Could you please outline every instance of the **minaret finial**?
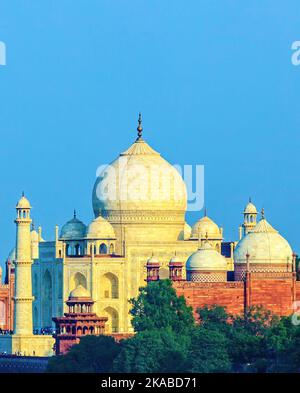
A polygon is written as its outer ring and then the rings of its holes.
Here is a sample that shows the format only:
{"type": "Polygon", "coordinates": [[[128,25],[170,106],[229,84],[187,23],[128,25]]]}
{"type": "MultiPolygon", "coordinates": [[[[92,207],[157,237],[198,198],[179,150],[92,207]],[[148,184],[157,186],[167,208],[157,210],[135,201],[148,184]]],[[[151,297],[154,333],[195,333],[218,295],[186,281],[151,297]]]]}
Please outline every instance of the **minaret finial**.
{"type": "Polygon", "coordinates": [[[142,118],[141,113],[139,113],[138,124],[137,130],[138,132],[138,138],[136,139],[141,139],[142,137],[142,133],[143,129],[142,124],[142,118]]]}
{"type": "Polygon", "coordinates": [[[74,209],[74,218],[76,218],[76,209],[74,209]]]}
{"type": "Polygon", "coordinates": [[[249,199],[249,203],[251,203],[252,202],[251,197],[250,195],[249,199]]]}
{"type": "Polygon", "coordinates": [[[25,195],[24,191],[22,191],[22,197],[26,196],[25,195]]]}
{"type": "Polygon", "coordinates": [[[265,217],[265,212],[264,208],[262,208],[261,213],[261,218],[264,219],[265,217]]]}
{"type": "Polygon", "coordinates": [[[31,228],[32,232],[35,228],[34,220],[32,220],[31,228]]]}

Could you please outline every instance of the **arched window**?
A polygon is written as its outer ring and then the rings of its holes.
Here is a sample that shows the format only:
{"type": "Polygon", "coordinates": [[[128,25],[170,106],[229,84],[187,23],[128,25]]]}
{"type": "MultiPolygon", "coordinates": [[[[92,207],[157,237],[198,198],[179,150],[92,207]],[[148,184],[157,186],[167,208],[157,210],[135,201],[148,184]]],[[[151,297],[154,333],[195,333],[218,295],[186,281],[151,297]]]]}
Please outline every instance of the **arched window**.
{"type": "Polygon", "coordinates": [[[88,333],[88,327],[84,326],[83,329],[83,335],[89,334],[88,333]]]}
{"type": "Polygon", "coordinates": [[[98,254],[97,253],[97,249],[95,244],[94,246],[94,255],[98,254]]]}
{"type": "Polygon", "coordinates": [[[107,248],[106,244],[102,243],[103,244],[100,244],[99,250],[99,254],[107,254],[107,248]]]}
{"type": "Polygon", "coordinates": [[[72,290],[81,285],[85,288],[87,288],[87,282],[86,278],[82,273],[78,272],[76,274],[72,276],[70,284],[70,290],[72,290]]]}
{"type": "Polygon", "coordinates": [[[112,244],[110,244],[109,253],[110,255],[114,254],[114,245],[112,244]]]}
{"type": "Polygon", "coordinates": [[[106,324],[106,329],[107,333],[113,333],[118,332],[119,328],[119,319],[117,310],[111,307],[107,307],[104,311],[106,315],[108,318],[108,320],[106,324]]]}
{"type": "Polygon", "coordinates": [[[33,319],[33,326],[35,327],[39,325],[38,320],[38,310],[36,305],[34,306],[33,319]]]}
{"type": "Polygon", "coordinates": [[[115,275],[111,273],[106,273],[103,277],[103,284],[102,288],[103,292],[103,297],[105,298],[118,299],[119,297],[119,286],[118,277],[115,275]]]}
{"type": "Polygon", "coordinates": [[[47,269],[43,276],[42,291],[42,304],[43,308],[42,313],[43,323],[43,327],[51,327],[52,325],[52,278],[50,273],[47,269]]]}
{"type": "Polygon", "coordinates": [[[82,335],[82,328],[79,326],[77,329],[77,335],[82,335]]]}
{"type": "Polygon", "coordinates": [[[35,299],[37,299],[39,294],[38,293],[38,278],[37,273],[34,273],[33,287],[34,295],[35,299]]]}
{"type": "Polygon", "coordinates": [[[66,246],[66,255],[69,256],[70,254],[70,246],[68,243],[66,246]]]}
{"type": "Polygon", "coordinates": [[[58,297],[61,299],[63,296],[63,275],[62,271],[59,271],[58,276],[58,297]]]}
{"type": "Polygon", "coordinates": [[[80,246],[81,245],[77,244],[75,246],[75,255],[78,256],[80,255],[80,246]]]}

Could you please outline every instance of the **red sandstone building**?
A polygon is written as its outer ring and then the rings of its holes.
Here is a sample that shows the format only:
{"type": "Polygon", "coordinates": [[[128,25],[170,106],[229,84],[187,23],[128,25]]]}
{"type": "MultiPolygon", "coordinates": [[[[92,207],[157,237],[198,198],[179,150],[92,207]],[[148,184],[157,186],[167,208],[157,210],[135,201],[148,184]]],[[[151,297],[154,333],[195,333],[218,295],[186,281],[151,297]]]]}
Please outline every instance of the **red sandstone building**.
{"type": "Polygon", "coordinates": [[[79,343],[81,338],[87,335],[100,335],[105,333],[105,322],[109,319],[106,317],[99,317],[94,313],[92,311],[92,307],[94,303],[88,291],[82,286],[80,285],[71,292],[68,300],[66,303],[69,309],[68,313],[65,313],[63,317],[52,318],[56,326],[54,337],[56,341],[55,344],[55,352],[57,355],[67,353],[71,346],[79,343]]]}

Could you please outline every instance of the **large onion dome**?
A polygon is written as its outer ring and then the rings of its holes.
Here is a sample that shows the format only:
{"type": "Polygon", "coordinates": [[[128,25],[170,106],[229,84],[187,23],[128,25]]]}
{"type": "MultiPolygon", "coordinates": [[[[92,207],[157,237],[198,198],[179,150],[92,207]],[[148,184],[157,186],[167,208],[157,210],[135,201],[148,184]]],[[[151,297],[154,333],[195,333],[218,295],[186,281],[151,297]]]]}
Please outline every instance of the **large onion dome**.
{"type": "Polygon", "coordinates": [[[187,195],[185,183],[176,168],[169,163],[142,138],[141,118],[139,120],[138,137],[134,143],[115,160],[101,171],[95,182],[92,200],[95,217],[101,215],[113,225],[118,238],[122,238],[122,230],[117,226],[126,226],[126,238],[138,240],[161,240],[163,230],[165,240],[177,240],[184,228],[185,222],[185,212],[187,204],[187,195]],[[169,229],[162,228],[163,225],[169,229]]]}

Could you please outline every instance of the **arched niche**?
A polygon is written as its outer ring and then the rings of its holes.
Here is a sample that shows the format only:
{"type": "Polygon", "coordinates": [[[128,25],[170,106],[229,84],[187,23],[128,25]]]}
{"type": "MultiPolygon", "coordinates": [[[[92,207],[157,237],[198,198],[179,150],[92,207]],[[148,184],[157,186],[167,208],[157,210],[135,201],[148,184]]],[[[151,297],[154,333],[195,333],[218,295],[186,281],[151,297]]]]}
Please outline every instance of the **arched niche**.
{"type": "Polygon", "coordinates": [[[69,285],[70,291],[71,291],[80,285],[81,285],[85,288],[87,288],[87,280],[84,274],[77,272],[71,278],[70,283],[70,287],[69,285]]]}
{"type": "Polygon", "coordinates": [[[119,297],[119,282],[118,277],[114,274],[109,272],[103,275],[102,283],[100,284],[102,289],[102,297],[103,297],[107,299],[118,299],[119,297]]]}
{"type": "Polygon", "coordinates": [[[52,325],[52,278],[51,274],[47,268],[43,276],[42,291],[42,309],[43,323],[43,327],[51,327],[52,325]]]}
{"type": "Polygon", "coordinates": [[[105,316],[107,316],[108,320],[106,323],[105,327],[105,331],[108,333],[115,333],[119,331],[119,318],[117,310],[112,307],[108,307],[104,309],[105,316]]]}

